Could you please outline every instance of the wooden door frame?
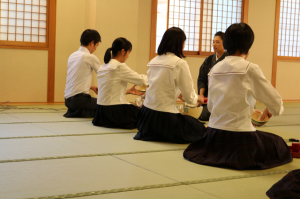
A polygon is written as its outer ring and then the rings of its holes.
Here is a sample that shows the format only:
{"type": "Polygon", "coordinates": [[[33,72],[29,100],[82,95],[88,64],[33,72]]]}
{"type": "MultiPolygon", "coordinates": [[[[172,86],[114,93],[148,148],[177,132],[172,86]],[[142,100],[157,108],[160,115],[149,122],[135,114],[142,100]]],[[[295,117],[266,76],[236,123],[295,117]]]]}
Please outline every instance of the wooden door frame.
{"type": "Polygon", "coordinates": [[[51,0],[48,12],[49,14],[48,18],[49,20],[49,25],[48,32],[49,36],[48,57],[48,70],[47,89],[47,101],[48,103],[52,103],[54,102],[55,82],[55,53],[56,33],[56,12],[57,0],[51,0]]]}
{"type": "Polygon", "coordinates": [[[1,42],[0,48],[13,49],[43,50],[47,50],[48,51],[47,82],[47,103],[53,103],[54,101],[55,76],[55,53],[56,31],[56,14],[57,0],[48,0],[47,9],[47,32],[48,36],[47,39],[47,43],[48,45],[46,46],[42,44],[38,44],[29,42],[15,42],[12,44],[8,42],[1,42]]]}

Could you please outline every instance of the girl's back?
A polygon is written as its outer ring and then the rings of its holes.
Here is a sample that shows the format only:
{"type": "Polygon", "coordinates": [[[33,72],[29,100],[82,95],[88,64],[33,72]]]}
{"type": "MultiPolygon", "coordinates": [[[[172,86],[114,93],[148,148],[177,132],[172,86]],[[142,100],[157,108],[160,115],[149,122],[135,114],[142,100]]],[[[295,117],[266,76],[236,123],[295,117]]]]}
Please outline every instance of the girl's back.
{"type": "Polygon", "coordinates": [[[235,56],[228,56],[221,62],[214,66],[214,67],[209,74],[209,87],[210,91],[208,97],[208,109],[212,114],[209,123],[209,127],[225,130],[234,131],[254,131],[256,130],[251,123],[251,117],[256,101],[257,100],[265,104],[274,115],[280,115],[283,110],[281,97],[265,77],[260,69],[257,65],[245,60],[244,58],[235,56]]]}

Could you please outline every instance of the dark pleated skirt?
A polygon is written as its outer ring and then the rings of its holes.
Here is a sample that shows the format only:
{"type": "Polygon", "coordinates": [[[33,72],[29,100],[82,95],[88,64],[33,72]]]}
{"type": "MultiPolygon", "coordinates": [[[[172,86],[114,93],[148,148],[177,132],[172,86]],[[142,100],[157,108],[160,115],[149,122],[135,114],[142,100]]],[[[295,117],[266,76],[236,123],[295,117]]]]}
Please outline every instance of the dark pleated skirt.
{"type": "Polygon", "coordinates": [[[269,198],[274,199],[300,199],[300,169],[296,170],[294,170],[290,172],[279,181],[270,188],[266,193],[269,198]]]}
{"type": "Polygon", "coordinates": [[[97,105],[96,110],[96,112],[93,121],[92,120],[93,125],[111,128],[133,129],[137,128],[137,117],[140,110],[141,109],[133,105],[122,104],[120,105],[97,105]]]}
{"type": "Polygon", "coordinates": [[[266,169],[282,165],[292,161],[291,153],[289,148],[282,138],[276,135],[269,133],[260,131],[250,132],[235,132],[216,129],[208,127],[202,139],[194,143],[190,144],[183,154],[186,159],[199,164],[219,167],[232,168],[241,170],[250,169],[266,169]]]}
{"type": "Polygon", "coordinates": [[[202,107],[203,105],[203,109],[201,113],[201,114],[198,119],[201,121],[209,121],[209,120],[211,113],[208,111],[207,104],[203,104],[202,107]]]}
{"type": "Polygon", "coordinates": [[[143,106],[138,116],[139,120],[138,121],[138,129],[139,131],[133,139],[147,141],[165,141],[177,143],[189,143],[194,142],[201,139],[206,129],[204,125],[198,120],[192,117],[187,115],[183,115],[179,113],[177,114],[165,112],[156,111],[143,106]]]}

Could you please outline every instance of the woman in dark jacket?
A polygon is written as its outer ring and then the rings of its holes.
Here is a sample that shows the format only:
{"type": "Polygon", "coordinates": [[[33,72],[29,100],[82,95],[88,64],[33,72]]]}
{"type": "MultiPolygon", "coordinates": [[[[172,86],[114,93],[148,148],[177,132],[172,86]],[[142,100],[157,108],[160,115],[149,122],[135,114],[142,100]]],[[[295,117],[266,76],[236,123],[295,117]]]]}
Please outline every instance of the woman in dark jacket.
{"type": "MultiPolygon", "coordinates": [[[[215,34],[213,41],[213,46],[215,54],[212,55],[206,58],[199,70],[199,75],[197,80],[198,92],[202,99],[202,104],[204,101],[204,97],[208,97],[208,74],[213,66],[224,59],[228,54],[224,49],[223,43],[224,33],[220,31],[215,34]]],[[[199,120],[204,121],[208,121],[210,116],[210,112],[207,109],[207,105],[203,103],[203,110],[199,118],[199,120]]]]}

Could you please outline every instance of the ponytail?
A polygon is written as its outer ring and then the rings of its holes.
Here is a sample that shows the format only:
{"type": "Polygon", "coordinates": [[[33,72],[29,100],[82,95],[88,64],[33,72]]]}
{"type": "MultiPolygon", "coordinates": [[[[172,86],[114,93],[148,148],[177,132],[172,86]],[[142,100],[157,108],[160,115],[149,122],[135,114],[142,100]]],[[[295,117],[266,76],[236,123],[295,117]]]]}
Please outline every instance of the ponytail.
{"type": "Polygon", "coordinates": [[[106,51],[104,58],[104,60],[105,64],[109,63],[109,62],[111,59],[111,54],[112,48],[108,48],[106,51]]]}
{"type": "Polygon", "coordinates": [[[132,45],[130,41],[129,41],[125,38],[120,37],[120,38],[115,39],[112,45],[112,47],[107,49],[104,58],[104,62],[107,64],[111,59],[111,53],[113,56],[113,57],[118,55],[119,52],[123,49],[124,49],[126,53],[128,50],[132,51],[132,45]],[[112,53],[111,52],[112,50],[112,53]]]}

